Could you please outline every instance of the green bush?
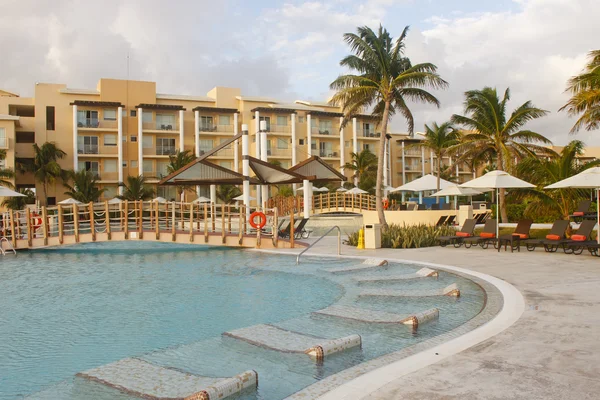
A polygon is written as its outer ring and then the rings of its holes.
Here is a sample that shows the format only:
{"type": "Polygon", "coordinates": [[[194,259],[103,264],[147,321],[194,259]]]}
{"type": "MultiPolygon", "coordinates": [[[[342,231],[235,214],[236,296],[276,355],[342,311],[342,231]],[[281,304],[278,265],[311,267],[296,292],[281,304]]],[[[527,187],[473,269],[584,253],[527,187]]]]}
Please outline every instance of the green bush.
{"type": "MultiPolygon", "coordinates": [[[[436,227],[436,226],[423,224],[410,226],[403,226],[392,224],[386,230],[382,231],[382,248],[416,248],[437,246],[439,237],[452,235],[456,232],[454,228],[447,226],[436,227]]],[[[345,243],[354,246],[358,245],[358,231],[349,235],[345,243]]]]}

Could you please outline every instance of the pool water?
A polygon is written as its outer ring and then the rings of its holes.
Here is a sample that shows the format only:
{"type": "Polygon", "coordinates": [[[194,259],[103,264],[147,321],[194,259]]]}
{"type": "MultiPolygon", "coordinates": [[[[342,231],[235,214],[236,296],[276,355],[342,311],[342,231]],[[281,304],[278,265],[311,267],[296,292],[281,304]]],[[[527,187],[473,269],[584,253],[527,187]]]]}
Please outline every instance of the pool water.
{"type": "MultiPolygon", "coordinates": [[[[79,245],[60,249],[26,252],[2,258],[0,269],[0,399],[129,399],[133,398],[102,385],[74,377],[76,373],[129,357],[138,357],[153,363],[208,376],[231,376],[251,368],[259,374],[259,390],[239,395],[239,399],[281,399],[325,377],[357,364],[405,347],[452,329],[473,317],[481,310],[486,294],[472,281],[442,272],[439,279],[420,279],[402,282],[357,285],[352,278],[360,273],[333,275],[323,269],[358,264],[359,260],[306,258],[296,267],[294,257],[231,249],[142,242],[122,242],[79,245]],[[304,355],[278,353],[221,335],[224,331],[270,322],[282,328],[325,337],[339,337],[356,333],[363,337],[363,347],[328,358],[319,366],[304,355]],[[440,309],[440,320],[420,326],[417,332],[406,326],[378,326],[310,315],[334,303],[403,314],[435,307],[440,309]],[[444,287],[455,281],[460,287],[460,299],[444,297],[394,299],[357,297],[360,289],[387,288],[431,289],[444,287]]],[[[368,275],[408,273],[418,270],[420,266],[399,264],[368,275]]]]}

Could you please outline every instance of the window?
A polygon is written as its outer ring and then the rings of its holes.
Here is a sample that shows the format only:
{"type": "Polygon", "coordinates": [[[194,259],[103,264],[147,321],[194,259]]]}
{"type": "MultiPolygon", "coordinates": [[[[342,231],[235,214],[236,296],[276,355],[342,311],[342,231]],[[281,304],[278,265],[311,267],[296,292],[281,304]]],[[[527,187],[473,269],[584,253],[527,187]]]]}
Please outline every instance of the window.
{"type": "Polygon", "coordinates": [[[156,114],[156,128],[159,129],[166,129],[171,130],[176,125],[175,122],[175,115],[173,114],[156,114]]]}
{"type": "Polygon", "coordinates": [[[305,121],[305,117],[301,116],[298,116],[298,123],[304,123],[305,121]]]}
{"type": "Polygon", "coordinates": [[[55,130],[55,107],[53,106],[47,106],[46,109],[46,120],[47,130],[55,130]]]}
{"type": "Polygon", "coordinates": [[[317,150],[317,143],[316,139],[311,139],[311,150],[317,150]]]}
{"type": "Polygon", "coordinates": [[[104,109],[103,112],[103,119],[105,120],[109,120],[113,121],[117,119],[117,110],[115,109],[104,109]]]}
{"type": "Polygon", "coordinates": [[[130,110],[130,116],[132,117],[136,117],[137,115],[137,111],[135,110],[130,110]]]}
{"type": "Polygon", "coordinates": [[[113,134],[105,134],[104,137],[104,146],[116,146],[117,144],[117,135],[113,134]]]}
{"type": "Polygon", "coordinates": [[[287,117],[285,116],[277,116],[277,125],[280,126],[287,126],[287,117]]]}
{"type": "Polygon", "coordinates": [[[159,155],[171,155],[176,153],[175,140],[174,138],[157,138],[156,141],[156,154],[159,155]]]}
{"type": "Polygon", "coordinates": [[[213,117],[209,116],[201,116],[200,119],[200,130],[205,131],[212,131],[213,129],[213,117]]]}
{"type": "Polygon", "coordinates": [[[199,141],[200,155],[201,155],[205,152],[206,152],[210,151],[213,147],[213,140],[204,139],[200,139],[199,141]]]}
{"type": "Polygon", "coordinates": [[[104,186],[105,192],[104,190],[103,197],[106,199],[112,198],[116,196],[118,192],[117,186],[104,186]]]}
{"type": "Polygon", "coordinates": [[[108,173],[112,173],[117,172],[117,160],[112,160],[108,159],[103,161],[103,171],[108,173]]]}
{"type": "Polygon", "coordinates": [[[363,150],[368,150],[373,153],[374,151],[374,146],[371,144],[363,144],[363,150]]]}
{"type": "Polygon", "coordinates": [[[311,118],[311,128],[316,128],[317,126],[317,122],[316,118],[311,118]]]}
{"type": "MultiPolygon", "coordinates": [[[[131,160],[130,163],[130,167],[133,168],[138,168],[138,161],[136,160],[131,160]]],[[[126,165],[125,166],[126,168],[126,165]]]]}
{"type": "Polygon", "coordinates": [[[350,148],[351,146],[351,142],[349,141],[345,141],[345,146],[346,148],[350,148]]]}
{"type": "Polygon", "coordinates": [[[299,145],[304,145],[304,139],[299,139],[299,145]]]}
{"type": "Polygon", "coordinates": [[[4,159],[0,159],[0,168],[6,168],[6,160],[4,159]]]}
{"type": "Polygon", "coordinates": [[[319,155],[322,157],[333,157],[333,146],[331,142],[320,142],[319,145],[319,155]]]}
{"type": "Polygon", "coordinates": [[[55,206],[56,204],[56,197],[48,197],[47,200],[47,205],[50,206],[55,206]]]}
{"type": "Polygon", "coordinates": [[[79,171],[83,170],[91,172],[96,176],[100,175],[99,174],[99,162],[95,161],[79,161],[78,164],[78,169],[79,171]]]}
{"type": "MultiPolygon", "coordinates": [[[[172,186],[158,186],[157,191],[157,196],[162,197],[171,201],[175,201],[177,195],[176,191],[176,187],[172,186]]],[[[210,196],[208,187],[202,186],[201,191],[205,189],[206,193],[202,194],[202,191],[200,195],[205,195],[205,198],[206,197],[210,196]]]]}
{"type": "Polygon", "coordinates": [[[289,140],[285,139],[278,138],[277,141],[277,148],[280,149],[288,149],[288,141],[289,140]]]}
{"type": "Polygon", "coordinates": [[[5,148],[7,147],[7,143],[6,132],[5,128],[0,128],[0,148],[5,148]]]}
{"type": "Polygon", "coordinates": [[[363,136],[368,137],[373,137],[374,135],[374,128],[375,128],[374,124],[370,123],[363,123],[363,136]]]}
{"type": "Polygon", "coordinates": [[[153,113],[148,111],[143,111],[142,120],[142,122],[147,123],[151,123],[153,120],[153,113]]]}
{"type": "Polygon", "coordinates": [[[143,172],[146,173],[152,173],[154,170],[153,161],[151,160],[143,160],[143,172]]]}
{"type": "Polygon", "coordinates": [[[35,143],[35,132],[16,132],[16,143],[35,143]]]}
{"type": "Polygon", "coordinates": [[[130,136],[130,141],[133,142],[137,142],[137,136],[130,136]]]}
{"type": "Polygon", "coordinates": [[[157,172],[158,176],[163,177],[168,175],[168,168],[170,163],[168,162],[157,162],[157,172]]]}
{"type": "Polygon", "coordinates": [[[332,125],[332,121],[330,120],[320,120],[319,123],[319,134],[331,134],[333,131],[332,125]]]}
{"type": "MultiPolygon", "coordinates": [[[[259,121],[265,121],[266,123],[266,131],[269,132],[270,130],[271,121],[270,117],[259,117],[259,121]]],[[[260,123],[259,126],[260,128],[260,123]]]]}
{"type": "Polygon", "coordinates": [[[153,146],[152,136],[144,135],[142,138],[142,147],[145,148],[152,148],[153,146]]]}
{"type": "Polygon", "coordinates": [[[231,123],[230,116],[224,115],[220,115],[219,118],[219,125],[231,125],[231,123]]]}
{"type": "Polygon", "coordinates": [[[78,127],[99,128],[98,111],[90,110],[78,110],[77,115],[77,123],[78,127]]]}
{"type": "Polygon", "coordinates": [[[280,163],[281,168],[287,169],[289,168],[289,164],[291,164],[287,161],[281,161],[280,163]]]}
{"type": "Polygon", "coordinates": [[[78,154],[99,154],[98,144],[99,140],[98,136],[78,136],[77,140],[77,144],[78,154]]]}

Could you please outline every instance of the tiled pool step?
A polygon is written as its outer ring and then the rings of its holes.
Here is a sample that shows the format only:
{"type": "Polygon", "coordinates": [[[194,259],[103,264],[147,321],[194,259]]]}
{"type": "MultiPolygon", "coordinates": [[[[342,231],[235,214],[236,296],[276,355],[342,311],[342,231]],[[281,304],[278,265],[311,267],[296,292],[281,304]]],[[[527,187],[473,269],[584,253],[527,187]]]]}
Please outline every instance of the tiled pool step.
{"type": "Polygon", "coordinates": [[[93,369],[78,373],[77,376],[98,382],[131,395],[153,400],[207,400],[222,399],[248,388],[256,388],[259,380],[255,371],[247,371],[229,378],[215,378],[199,376],[174,369],[160,366],[135,358],[128,358],[93,369]]]}
{"type": "Polygon", "coordinates": [[[427,268],[423,268],[418,271],[414,273],[406,274],[395,275],[381,276],[382,275],[374,276],[358,276],[353,279],[359,283],[378,282],[390,282],[408,280],[421,278],[428,277],[438,277],[439,274],[438,271],[427,268]]]}
{"type": "Polygon", "coordinates": [[[304,353],[316,359],[321,359],[325,356],[359,346],[361,346],[361,337],[358,335],[351,335],[346,337],[335,339],[328,339],[320,337],[287,330],[272,325],[264,324],[260,324],[223,333],[223,335],[244,341],[254,345],[286,353],[304,353]]]}
{"type": "Polygon", "coordinates": [[[399,324],[412,325],[416,326],[422,323],[439,318],[439,310],[434,308],[418,313],[405,315],[346,306],[337,305],[333,305],[324,309],[315,312],[312,314],[322,315],[370,323],[380,323],[399,324]]]}
{"type": "Polygon", "coordinates": [[[325,269],[325,271],[331,273],[336,274],[343,273],[347,273],[359,271],[376,269],[383,266],[388,266],[388,261],[381,259],[367,259],[361,264],[348,267],[334,268],[325,269]]]}
{"type": "Polygon", "coordinates": [[[418,290],[408,290],[386,289],[370,289],[361,291],[358,295],[362,297],[424,297],[443,296],[460,297],[460,291],[456,283],[453,283],[442,289],[418,290]]]}

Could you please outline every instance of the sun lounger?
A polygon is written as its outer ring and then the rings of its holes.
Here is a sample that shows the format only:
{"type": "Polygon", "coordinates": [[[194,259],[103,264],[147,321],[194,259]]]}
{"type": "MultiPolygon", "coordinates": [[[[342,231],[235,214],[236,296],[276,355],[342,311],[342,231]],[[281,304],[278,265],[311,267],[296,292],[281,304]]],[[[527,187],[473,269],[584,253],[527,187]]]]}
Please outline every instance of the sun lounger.
{"type": "Polygon", "coordinates": [[[570,217],[571,218],[578,219],[582,219],[587,215],[585,214],[589,214],[589,210],[591,205],[591,200],[581,200],[579,203],[577,208],[570,217]]]}
{"type": "Polygon", "coordinates": [[[453,225],[454,222],[456,218],[456,215],[450,215],[445,222],[445,225],[449,225],[447,226],[453,225]]]}
{"type": "Polygon", "coordinates": [[[510,244],[512,253],[516,249],[520,252],[520,244],[521,240],[525,240],[529,239],[530,231],[531,226],[534,221],[528,219],[519,221],[513,233],[499,236],[497,242],[497,248],[499,252],[504,242],[505,248],[505,252],[508,245],[510,244]]]}
{"type": "Polygon", "coordinates": [[[551,230],[545,239],[530,239],[522,241],[521,243],[525,244],[528,251],[533,251],[538,246],[544,246],[545,248],[548,246],[547,241],[553,241],[557,242],[565,238],[565,235],[570,223],[569,221],[565,220],[558,220],[554,222],[551,230]]]}
{"type": "Polygon", "coordinates": [[[306,231],[304,227],[308,221],[308,218],[303,218],[298,225],[294,230],[294,238],[296,239],[307,238],[310,234],[310,232],[306,231]]]}
{"type": "Polygon", "coordinates": [[[565,254],[570,254],[577,250],[580,255],[584,248],[579,249],[580,243],[590,241],[590,237],[596,225],[596,221],[590,220],[583,220],[576,232],[572,235],[570,239],[564,239],[557,241],[547,241],[544,243],[546,251],[551,252],[557,251],[559,247],[562,247],[565,254]]]}
{"type": "Polygon", "coordinates": [[[487,249],[490,243],[496,241],[496,229],[497,227],[496,220],[489,220],[486,221],[482,232],[478,236],[468,237],[463,239],[463,242],[466,248],[469,248],[474,245],[478,245],[485,249],[487,249]]]}
{"type": "Polygon", "coordinates": [[[473,232],[475,228],[476,223],[476,219],[467,219],[463,225],[460,231],[455,234],[457,235],[451,236],[442,236],[438,239],[442,248],[449,244],[453,244],[456,248],[462,246],[462,242],[465,238],[473,236],[473,232]]]}
{"type": "Polygon", "coordinates": [[[441,216],[438,220],[435,226],[438,227],[444,225],[448,217],[446,216],[441,216]]]}

